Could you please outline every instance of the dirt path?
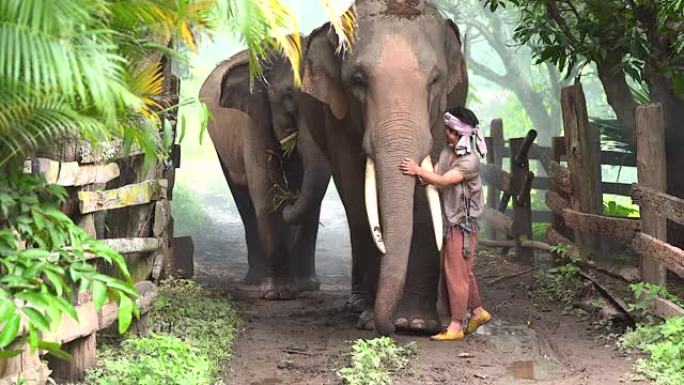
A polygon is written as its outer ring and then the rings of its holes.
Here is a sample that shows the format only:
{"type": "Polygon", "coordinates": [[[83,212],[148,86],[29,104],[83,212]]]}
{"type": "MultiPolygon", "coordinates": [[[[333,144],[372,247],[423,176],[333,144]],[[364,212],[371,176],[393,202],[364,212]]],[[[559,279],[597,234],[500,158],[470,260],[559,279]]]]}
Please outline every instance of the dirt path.
{"type": "MultiPolygon", "coordinates": [[[[229,195],[204,194],[213,225],[194,236],[196,248],[196,276],[199,281],[225,289],[234,299],[244,318],[244,327],[235,344],[232,372],[226,382],[237,385],[307,384],[341,384],[334,371],[347,364],[344,354],[350,350],[350,341],[359,338],[373,338],[373,333],[354,329],[356,316],[342,310],[349,291],[350,251],[343,210],[335,192],[331,189],[324,202],[317,256],[317,271],[322,284],[321,292],[307,293],[294,301],[272,302],[258,300],[255,293],[238,290],[236,283],[246,271],[245,248],[241,224],[229,195]]],[[[528,291],[533,278],[531,273],[489,284],[495,277],[531,269],[492,251],[483,250],[476,263],[483,299],[496,320],[462,342],[436,343],[423,336],[399,335],[395,339],[402,344],[415,340],[421,353],[413,360],[406,375],[395,380],[395,384],[590,384],[610,385],[631,382],[629,374],[632,362],[615,350],[612,342],[604,342],[600,334],[575,318],[535,304],[528,291]],[[471,353],[471,358],[457,358],[458,353],[471,353]]]]}

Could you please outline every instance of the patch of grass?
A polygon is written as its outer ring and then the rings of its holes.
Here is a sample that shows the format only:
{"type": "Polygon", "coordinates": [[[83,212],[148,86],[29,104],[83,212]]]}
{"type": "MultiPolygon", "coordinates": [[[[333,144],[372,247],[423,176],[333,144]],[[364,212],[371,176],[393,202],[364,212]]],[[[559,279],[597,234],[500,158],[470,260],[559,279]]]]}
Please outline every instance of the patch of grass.
{"type": "Polygon", "coordinates": [[[412,342],[402,347],[396,345],[395,341],[388,337],[382,337],[369,340],[358,339],[354,343],[350,354],[351,366],[343,368],[336,372],[346,385],[388,385],[392,383],[391,379],[393,374],[396,374],[406,369],[409,359],[418,353],[417,346],[412,342]]]}
{"type": "Polygon", "coordinates": [[[648,354],[648,358],[638,359],[635,365],[636,371],[650,379],[654,385],[679,385],[684,384],[684,317],[668,319],[663,323],[651,325],[638,325],[636,329],[628,332],[619,340],[619,346],[624,350],[637,350],[648,354]]]}
{"type": "Polygon", "coordinates": [[[94,385],[172,384],[187,385],[221,384],[220,378],[227,368],[232,344],[239,321],[236,310],[231,302],[223,294],[202,288],[194,282],[185,280],[168,280],[161,285],[158,298],[149,314],[148,326],[152,332],[150,336],[141,338],[128,337],[119,344],[115,343],[98,345],[98,366],[88,372],[86,383],[94,385]]]}
{"type": "Polygon", "coordinates": [[[573,303],[582,293],[583,286],[580,274],[580,270],[573,262],[550,269],[546,274],[537,275],[537,281],[539,285],[537,292],[543,297],[551,301],[559,301],[565,307],[571,307],[573,303]]]}

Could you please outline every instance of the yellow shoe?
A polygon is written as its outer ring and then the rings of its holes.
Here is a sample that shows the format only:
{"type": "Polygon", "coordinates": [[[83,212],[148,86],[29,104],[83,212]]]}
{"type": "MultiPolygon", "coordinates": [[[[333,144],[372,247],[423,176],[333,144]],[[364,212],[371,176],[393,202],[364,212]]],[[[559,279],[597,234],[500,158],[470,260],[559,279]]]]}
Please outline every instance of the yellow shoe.
{"type": "Polygon", "coordinates": [[[463,330],[456,331],[452,331],[448,330],[447,331],[439,333],[439,334],[431,336],[430,339],[434,341],[459,341],[464,339],[464,334],[463,330]]]}
{"type": "Polygon", "coordinates": [[[484,310],[483,310],[478,317],[469,319],[467,327],[465,331],[465,336],[473,333],[481,326],[489,322],[492,318],[491,314],[484,310]]]}

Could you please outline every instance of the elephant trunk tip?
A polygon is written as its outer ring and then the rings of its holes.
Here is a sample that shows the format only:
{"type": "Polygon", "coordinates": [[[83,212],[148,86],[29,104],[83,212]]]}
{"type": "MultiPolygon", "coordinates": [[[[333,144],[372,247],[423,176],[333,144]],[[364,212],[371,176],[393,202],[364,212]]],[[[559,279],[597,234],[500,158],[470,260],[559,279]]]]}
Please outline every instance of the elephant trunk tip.
{"type": "Polygon", "coordinates": [[[374,323],[377,333],[383,336],[387,336],[395,332],[395,327],[391,319],[399,299],[399,293],[403,293],[403,282],[389,282],[390,280],[383,281],[382,277],[378,289],[378,293],[374,308],[374,323]]]}
{"type": "Polygon", "coordinates": [[[282,213],[284,221],[288,224],[293,225],[298,224],[301,220],[302,214],[302,210],[298,208],[296,204],[290,204],[285,206],[282,213]]]}

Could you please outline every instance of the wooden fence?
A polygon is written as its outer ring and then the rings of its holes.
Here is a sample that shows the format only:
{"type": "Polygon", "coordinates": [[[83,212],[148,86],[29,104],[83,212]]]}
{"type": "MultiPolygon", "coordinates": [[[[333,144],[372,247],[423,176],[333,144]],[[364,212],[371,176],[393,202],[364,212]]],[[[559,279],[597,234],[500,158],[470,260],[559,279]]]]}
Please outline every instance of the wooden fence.
{"type": "MultiPolygon", "coordinates": [[[[666,268],[684,279],[684,251],[666,242],[666,220],[684,224],[684,200],[665,194],[666,184],[666,168],[663,115],[661,105],[645,105],[637,107],[637,154],[636,158],[638,182],[630,186],[630,195],[634,203],[640,206],[641,218],[636,219],[606,216],[602,214],[599,147],[599,134],[597,129],[588,124],[584,94],[580,84],[562,89],[562,104],[565,138],[554,138],[555,153],[560,155],[564,151],[567,156],[568,168],[560,166],[557,155],[548,166],[564,176],[552,179],[546,202],[555,215],[553,225],[547,233],[547,239],[551,244],[565,243],[571,246],[571,253],[588,258],[598,247],[598,236],[606,236],[631,243],[632,248],[640,257],[640,276],[643,281],[664,285],[666,280],[666,268]]],[[[661,318],[674,315],[684,316],[684,310],[661,298],[656,298],[652,311],[661,318]]]]}
{"type": "MultiPolygon", "coordinates": [[[[601,151],[598,127],[589,125],[584,94],[580,84],[563,88],[561,99],[565,137],[553,137],[551,148],[544,148],[533,143],[536,134],[533,129],[525,138],[511,138],[509,147],[504,146],[502,121],[496,118],[491,125],[491,136],[486,138],[489,150],[487,164],[482,165],[481,174],[488,187],[487,205],[483,218],[489,229],[489,239],[481,240],[480,244],[504,248],[515,247],[517,255],[524,258],[530,257],[533,248],[552,251],[555,244],[568,244],[570,254],[588,258],[599,249],[599,237],[604,236],[628,242],[640,257],[640,274],[643,281],[665,285],[666,268],[684,279],[684,251],[666,242],[666,220],[684,224],[684,200],[665,194],[666,182],[666,168],[663,119],[660,105],[640,105],[637,110],[637,156],[619,152],[601,151]],[[640,205],[641,219],[607,216],[603,215],[603,193],[631,196],[634,203],[640,205]],[[638,183],[629,185],[602,182],[601,164],[637,166],[638,183]],[[545,202],[551,213],[548,217],[540,212],[530,210],[530,189],[547,190],[545,202]],[[532,221],[547,221],[552,222],[545,237],[549,243],[531,241],[532,221]],[[529,159],[540,161],[547,177],[536,177],[529,169],[529,159]],[[502,171],[502,161],[507,156],[510,160],[510,171],[502,171]],[[513,211],[507,214],[508,202],[513,201],[513,211]],[[496,240],[497,233],[503,233],[507,240],[496,240]],[[561,165],[561,160],[567,160],[567,167],[561,165]]],[[[661,317],[684,316],[684,310],[664,299],[656,297],[651,305],[653,313],[661,317]]]]}
{"type": "MultiPolygon", "coordinates": [[[[537,171],[539,175],[535,175],[532,185],[532,190],[549,191],[551,184],[549,165],[550,159],[560,163],[567,160],[565,156],[564,137],[554,137],[552,147],[541,146],[533,143],[528,154],[530,162],[537,162],[537,171]]],[[[503,159],[511,159],[510,146],[504,145],[503,124],[502,119],[494,119],[490,126],[490,136],[486,137],[489,151],[486,164],[498,166],[499,170],[503,168],[503,159]]],[[[604,165],[628,167],[636,167],[636,155],[630,152],[608,151],[601,151],[600,164],[604,165]]],[[[609,194],[625,196],[630,196],[632,184],[601,181],[601,188],[602,194],[609,194]]],[[[553,211],[544,209],[532,209],[532,221],[538,223],[553,223],[553,211]]],[[[501,190],[495,187],[492,192],[488,193],[487,206],[493,209],[498,209],[501,190]]],[[[504,213],[511,214],[511,210],[507,209],[504,213]]]]}
{"type": "MultiPolygon", "coordinates": [[[[61,209],[92,237],[103,241],[113,249],[123,254],[140,295],[137,301],[143,315],[132,327],[134,331],[144,330],[145,316],[157,294],[157,281],[165,274],[188,277],[192,275],[192,255],[173,253],[173,219],[170,210],[175,171],[180,161],[180,149],[176,144],[170,158],[146,168],[142,152],[134,149],[124,155],[120,141],[104,149],[96,149],[80,140],[65,139],[56,144],[37,152],[25,165],[25,171],[43,174],[49,182],[64,186],[70,196],[61,209]]],[[[26,345],[21,355],[7,359],[0,359],[0,385],[14,384],[19,377],[31,384],[45,384],[49,374],[54,380],[69,382],[80,379],[86,369],[95,365],[96,333],[114,324],[118,317],[117,303],[107,303],[102,310],[96,313],[91,293],[86,292],[74,299],[78,322],[65,314],[58,329],[44,339],[62,344],[62,349],[73,355],[73,360],[65,361],[46,355],[47,364],[40,361],[44,351],[30,352],[26,345]]],[[[170,62],[166,61],[163,67],[167,94],[177,95],[180,83],[170,74],[170,62]]],[[[161,116],[172,124],[175,142],[176,113],[163,112],[161,116]]],[[[113,268],[99,263],[95,254],[90,260],[106,273],[114,273],[113,268]]]]}

